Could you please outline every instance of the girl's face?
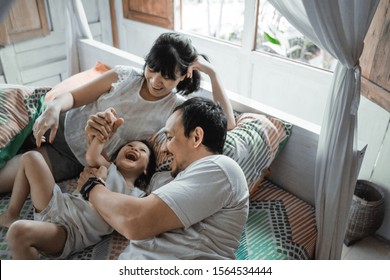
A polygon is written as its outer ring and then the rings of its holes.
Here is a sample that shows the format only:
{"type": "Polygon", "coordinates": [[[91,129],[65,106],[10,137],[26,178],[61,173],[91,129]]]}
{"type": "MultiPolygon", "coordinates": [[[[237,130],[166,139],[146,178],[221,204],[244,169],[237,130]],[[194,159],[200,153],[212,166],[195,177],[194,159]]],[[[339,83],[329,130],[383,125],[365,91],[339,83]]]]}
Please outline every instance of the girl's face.
{"type": "Polygon", "coordinates": [[[149,148],[143,143],[139,141],[132,141],[127,144],[121,148],[115,160],[115,164],[117,165],[118,169],[124,170],[128,170],[134,172],[138,176],[147,171],[147,167],[149,162],[150,152],[149,148]]]}
{"type": "Polygon", "coordinates": [[[144,93],[148,95],[143,97],[148,100],[158,100],[166,96],[171,93],[174,88],[187,76],[185,75],[180,76],[180,72],[176,75],[176,79],[171,79],[167,77],[163,77],[160,72],[155,72],[147,66],[145,68],[144,74],[146,82],[146,86],[147,92],[144,93]]]}

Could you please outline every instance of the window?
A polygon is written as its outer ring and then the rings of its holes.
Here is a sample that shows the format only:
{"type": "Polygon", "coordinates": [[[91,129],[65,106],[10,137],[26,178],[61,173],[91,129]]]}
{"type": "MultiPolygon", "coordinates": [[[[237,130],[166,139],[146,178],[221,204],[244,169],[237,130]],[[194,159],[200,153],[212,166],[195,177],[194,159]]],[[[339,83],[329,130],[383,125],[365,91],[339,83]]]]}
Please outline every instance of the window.
{"type": "Polygon", "coordinates": [[[242,40],[242,36],[244,24],[244,18],[245,0],[181,0],[181,29],[188,32],[193,32],[202,35],[224,40],[236,44],[240,45],[242,40]]]}
{"type": "MultiPolygon", "coordinates": [[[[300,33],[266,0],[262,1],[226,0],[181,0],[181,30],[191,32],[201,35],[223,40],[233,44],[242,45],[242,41],[244,32],[249,32],[253,36],[254,32],[244,30],[245,8],[252,9],[253,17],[257,13],[257,27],[251,26],[245,28],[256,30],[256,34],[254,40],[254,45],[249,47],[253,50],[262,51],[266,52],[321,68],[333,70],[336,62],[333,57],[326,52],[322,50],[300,33]],[[257,4],[249,7],[250,2],[257,4]],[[253,6],[257,6],[258,9],[253,10],[253,6]]],[[[256,20],[253,20],[252,24],[256,25],[256,20]]]]}
{"type": "Polygon", "coordinates": [[[322,50],[297,30],[267,1],[260,1],[258,13],[258,21],[256,41],[256,50],[264,51],[305,63],[321,68],[332,70],[334,69],[336,61],[330,54],[322,50]]]}

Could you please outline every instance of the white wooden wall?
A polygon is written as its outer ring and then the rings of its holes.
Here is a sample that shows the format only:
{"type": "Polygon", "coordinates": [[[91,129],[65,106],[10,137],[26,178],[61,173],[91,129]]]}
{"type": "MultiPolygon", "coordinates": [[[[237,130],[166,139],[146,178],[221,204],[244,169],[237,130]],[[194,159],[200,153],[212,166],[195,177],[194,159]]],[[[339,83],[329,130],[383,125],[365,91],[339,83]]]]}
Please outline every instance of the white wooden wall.
{"type": "MultiPolygon", "coordinates": [[[[46,0],[47,16],[51,31],[48,36],[43,37],[23,42],[8,45],[4,48],[0,49],[0,83],[46,86],[52,86],[60,82],[65,78],[67,70],[65,40],[65,27],[66,23],[65,10],[65,1],[51,0],[46,0]]],[[[108,44],[112,46],[112,38],[109,8],[109,2],[104,0],[82,0],[90,28],[94,39],[108,44]]]]}

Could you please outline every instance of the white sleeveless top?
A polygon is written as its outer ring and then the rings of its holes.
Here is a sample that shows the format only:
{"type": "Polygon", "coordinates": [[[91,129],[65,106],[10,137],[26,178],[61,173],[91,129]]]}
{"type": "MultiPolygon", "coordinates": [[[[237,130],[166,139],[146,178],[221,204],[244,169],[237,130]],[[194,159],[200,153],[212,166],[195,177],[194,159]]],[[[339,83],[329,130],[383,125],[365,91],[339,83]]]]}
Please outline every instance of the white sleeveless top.
{"type": "Polygon", "coordinates": [[[65,138],[67,143],[78,160],[81,164],[86,165],[85,155],[87,148],[86,139],[84,129],[87,121],[90,115],[103,111],[112,106],[117,112],[119,117],[124,118],[124,123],[106,144],[105,149],[109,157],[118,149],[123,145],[131,140],[137,140],[146,139],[151,136],[164,126],[166,121],[171,114],[174,108],[185,101],[184,97],[175,93],[170,94],[162,99],[155,101],[148,101],[143,99],[140,95],[141,87],[144,81],[144,77],[141,70],[126,66],[117,66],[114,68],[118,76],[118,81],[112,84],[111,90],[99,97],[97,101],[79,108],[75,108],[67,112],[65,122],[65,138]]]}

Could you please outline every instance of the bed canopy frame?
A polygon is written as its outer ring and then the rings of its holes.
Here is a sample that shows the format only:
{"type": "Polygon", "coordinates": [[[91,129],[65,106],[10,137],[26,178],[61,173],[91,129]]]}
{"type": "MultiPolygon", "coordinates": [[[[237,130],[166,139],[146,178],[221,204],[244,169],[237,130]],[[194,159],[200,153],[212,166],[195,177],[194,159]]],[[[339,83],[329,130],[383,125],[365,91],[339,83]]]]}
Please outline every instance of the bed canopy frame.
{"type": "MultiPolygon", "coordinates": [[[[231,92],[227,92],[234,108],[242,112],[256,112],[271,115],[290,122],[294,125],[293,132],[284,150],[274,161],[269,179],[306,201],[315,206],[318,235],[316,250],[316,259],[340,259],[348,215],[358,174],[364,155],[364,149],[359,150],[357,146],[356,127],[360,93],[360,72],[359,59],[363,49],[363,40],[380,0],[329,1],[313,0],[287,1],[270,0],[273,5],[302,33],[338,59],[338,65],[334,73],[324,117],[322,128],[308,122],[231,92]]],[[[96,61],[101,61],[111,67],[117,64],[126,64],[142,68],[144,59],[93,40],[82,5],[81,0],[66,1],[68,18],[67,33],[68,76],[72,75],[92,67],[96,61]]],[[[203,90],[207,93],[209,89],[206,84],[203,90]]]]}

